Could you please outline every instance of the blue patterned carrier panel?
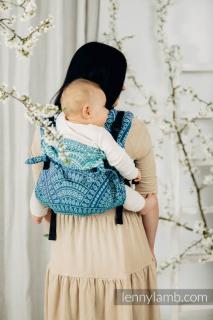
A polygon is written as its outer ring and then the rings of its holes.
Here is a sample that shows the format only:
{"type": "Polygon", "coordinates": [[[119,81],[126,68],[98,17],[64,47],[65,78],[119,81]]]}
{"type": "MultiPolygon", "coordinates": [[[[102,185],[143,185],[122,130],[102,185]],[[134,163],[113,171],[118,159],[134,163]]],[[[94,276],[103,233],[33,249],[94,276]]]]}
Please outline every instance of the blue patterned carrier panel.
{"type": "MultiPolygon", "coordinates": [[[[57,213],[85,216],[88,215],[101,213],[121,205],[125,202],[126,195],[124,179],[116,169],[110,166],[104,167],[104,161],[106,158],[105,153],[99,149],[79,142],[71,139],[63,139],[66,150],[70,152],[71,164],[65,164],[58,156],[58,152],[56,147],[48,145],[43,138],[43,128],[41,128],[41,145],[42,155],[37,157],[31,157],[24,162],[30,164],[38,163],[43,161],[48,166],[45,170],[45,165],[39,176],[35,189],[35,193],[38,200],[44,205],[52,209],[57,213]]],[[[126,138],[131,125],[133,114],[127,110],[124,115],[121,128],[117,138],[117,143],[124,147],[126,138]]],[[[117,110],[112,109],[109,113],[107,120],[104,127],[110,132],[112,124],[115,118],[117,110]]]]}

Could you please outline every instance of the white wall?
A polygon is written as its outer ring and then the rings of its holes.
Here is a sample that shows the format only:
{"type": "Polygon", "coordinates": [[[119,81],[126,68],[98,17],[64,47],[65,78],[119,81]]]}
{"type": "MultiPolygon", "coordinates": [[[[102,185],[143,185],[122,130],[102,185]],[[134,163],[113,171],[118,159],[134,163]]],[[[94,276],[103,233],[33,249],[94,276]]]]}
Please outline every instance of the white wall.
{"type": "MultiPolygon", "coordinates": [[[[200,72],[184,72],[181,77],[182,84],[196,88],[195,89],[205,101],[213,101],[213,93],[212,89],[213,79],[213,44],[212,40],[213,22],[212,18],[213,4],[212,0],[179,0],[171,9],[168,18],[167,31],[169,42],[173,44],[179,44],[182,48],[184,68],[188,70],[200,70],[200,72]]],[[[162,57],[154,34],[155,18],[155,1],[145,0],[135,0],[133,1],[119,1],[120,5],[117,24],[118,38],[129,35],[134,35],[134,39],[127,40],[124,44],[123,51],[127,58],[128,64],[134,72],[138,82],[142,84],[148,95],[154,95],[157,99],[159,107],[164,112],[165,100],[168,95],[169,89],[162,57]]],[[[169,213],[176,213],[181,220],[193,226],[195,220],[200,220],[196,197],[191,195],[189,191],[192,185],[190,176],[184,173],[177,159],[176,148],[173,141],[168,138],[161,149],[164,159],[156,158],[159,190],[160,216],[165,214],[166,195],[170,194],[171,200],[169,207],[169,213]],[[167,183],[169,187],[165,196],[163,184],[167,183]]],[[[186,262],[176,271],[165,270],[159,277],[159,288],[213,288],[212,271],[212,261],[203,265],[192,262],[186,262]]],[[[178,229],[168,223],[160,221],[156,241],[156,253],[159,265],[165,259],[183,250],[188,243],[197,237],[190,232],[178,229]]],[[[150,112],[139,92],[126,81],[126,90],[120,98],[120,108],[132,110],[138,117],[148,121],[150,112]],[[132,107],[128,107],[127,100],[136,104],[132,107]]],[[[108,1],[101,0],[101,23],[99,33],[99,40],[105,39],[102,32],[108,32],[108,1]]],[[[180,101],[178,113],[182,116],[191,114],[198,109],[198,105],[185,98],[180,101]]],[[[211,228],[213,223],[212,196],[213,188],[209,187],[202,196],[205,205],[211,209],[206,218],[211,228]]],[[[148,124],[156,154],[158,150],[157,139],[159,132],[159,128],[148,124]]],[[[205,134],[212,134],[212,119],[200,119],[205,134]]],[[[197,140],[196,145],[198,157],[202,152],[202,142],[197,140]]],[[[200,163],[199,168],[202,174],[208,171],[210,167],[200,163]]]]}

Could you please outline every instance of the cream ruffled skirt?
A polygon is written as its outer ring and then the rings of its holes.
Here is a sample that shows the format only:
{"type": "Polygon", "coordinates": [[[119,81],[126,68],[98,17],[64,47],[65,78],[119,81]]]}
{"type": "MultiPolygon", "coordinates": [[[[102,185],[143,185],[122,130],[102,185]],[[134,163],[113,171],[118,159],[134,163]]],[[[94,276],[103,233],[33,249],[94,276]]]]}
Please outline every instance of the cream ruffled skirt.
{"type": "Polygon", "coordinates": [[[57,241],[51,241],[51,258],[46,270],[45,283],[44,306],[44,320],[160,320],[160,310],[159,305],[118,305],[114,304],[114,289],[145,289],[149,288],[153,289],[157,288],[156,269],[153,257],[152,257],[142,222],[142,218],[139,214],[124,210],[123,215],[123,225],[115,225],[115,209],[105,212],[106,213],[82,217],[70,215],[57,214],[57,241]]]}

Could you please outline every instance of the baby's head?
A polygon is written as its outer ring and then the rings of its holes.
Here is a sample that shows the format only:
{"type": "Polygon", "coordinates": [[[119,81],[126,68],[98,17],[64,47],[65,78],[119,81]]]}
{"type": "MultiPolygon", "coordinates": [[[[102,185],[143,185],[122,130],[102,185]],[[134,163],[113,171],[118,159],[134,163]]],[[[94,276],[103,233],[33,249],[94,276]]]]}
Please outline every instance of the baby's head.
{"type": "Polygon", "coordinates": [[[99,85],[91,81],[81,78],[80,78],[71,82],[63,91],[60,102],[61,102],[61,108],[65,115],[66,120],[68,120],[80,123],[90,124],[94,124],[99,126],[103,126],[107,118],[109,110],[105,108],[106,101],[106,97],[103,91],[99,86],[99,85]]]}

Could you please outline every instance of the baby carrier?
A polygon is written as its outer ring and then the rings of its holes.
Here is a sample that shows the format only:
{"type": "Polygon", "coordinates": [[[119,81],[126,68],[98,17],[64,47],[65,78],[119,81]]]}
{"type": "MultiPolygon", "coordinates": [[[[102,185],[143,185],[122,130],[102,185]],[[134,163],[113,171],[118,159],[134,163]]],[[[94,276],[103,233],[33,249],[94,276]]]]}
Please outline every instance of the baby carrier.
{"type": "MultiPolygon", "coordinates": [[[[84,216],[97,213],[101,213],[116,207],[115,224],[123,224],[123,216],[122,218],[123,205],[126,195],[125,188],[125,184],[130,185],[129,181],[123,178],[115,168],[110,166],[103,151],[97,148],[86,145],[70,139],[63,139],[67,143],[65,145],[73,156],[75,166],[64,165],[63,161],[58,158],[57,148],[49,145],[43,140],[44,129],[40,126],[41,140],[41,145],[42,155],[37,157],[33,157],[26,160],[25,163],[32,164],[40,162],[44,162],[43,170],[41,172],[35,188],[35,194],[39,201],[51,209],[51,215],[49,235],[49,240],[56,240],[56,212],[64,214],[71,214],[84,216]],[[87,169],[84,157],[79,157],[81,153],[86,152],[88,158],[94,161],[93,156],[97,152],[101,153],[102,159],[101,163],[91,169],[87,169]],[[76,168],[79,162],[80,167],[76,168]],[[84,171],[80,168],[84,166],[84,171]],[[77,153],[77,158],[74,157],[77,153]]],[[[105,129],[107,129],[120,146],[124,148],[126,138],[130,128],[133,115],[131,111],[119,111],[112,109],[109,113],[105,125],[105,129]]],[[[55,127],[55,121],[55,117],[51,117],[52,122],[55,127]]]]}

